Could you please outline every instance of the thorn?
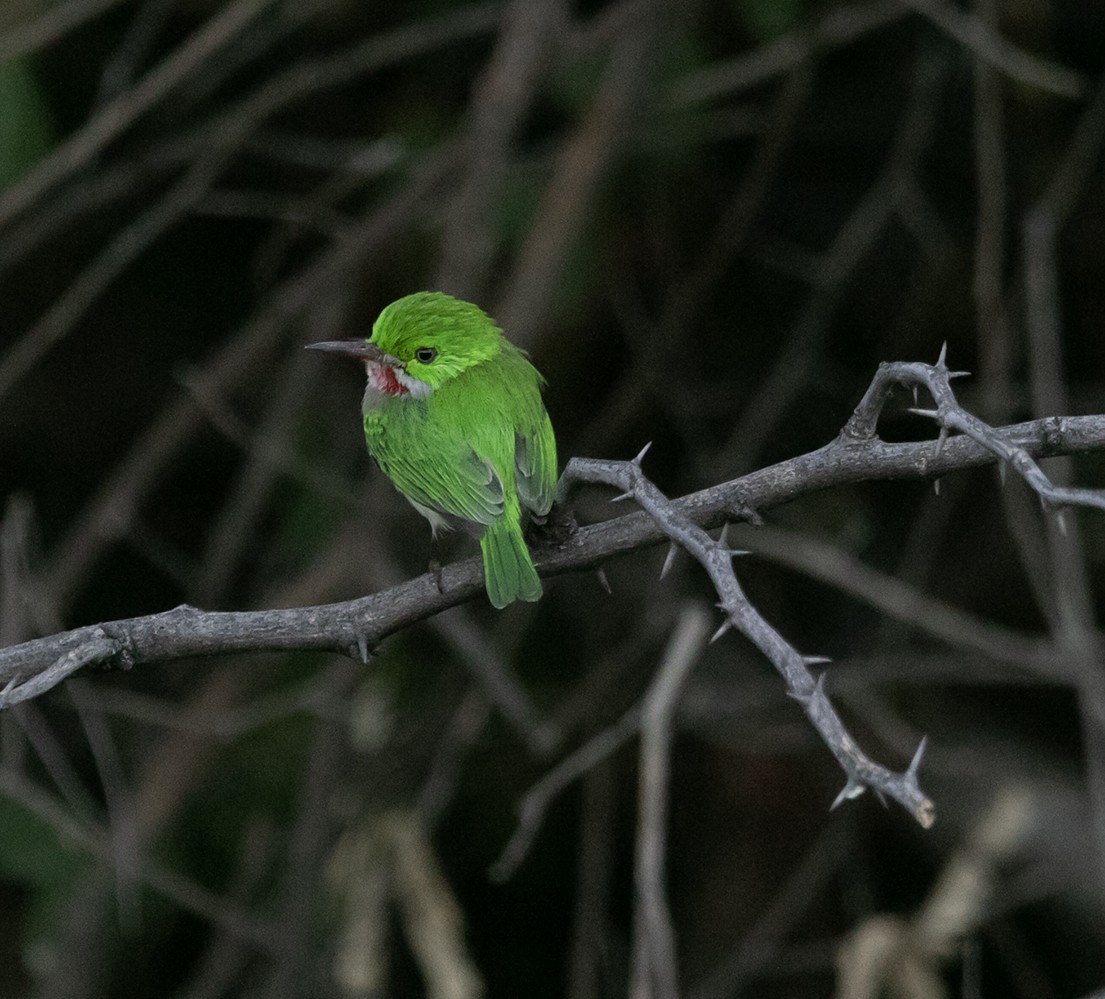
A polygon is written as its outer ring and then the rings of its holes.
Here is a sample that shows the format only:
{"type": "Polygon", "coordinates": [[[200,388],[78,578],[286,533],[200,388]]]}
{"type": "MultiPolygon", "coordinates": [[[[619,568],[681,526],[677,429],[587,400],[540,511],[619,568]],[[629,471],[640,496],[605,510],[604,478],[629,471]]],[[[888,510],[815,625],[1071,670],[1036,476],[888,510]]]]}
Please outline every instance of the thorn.
{"type": "Polygon", "coordinates": [[[4,703],[8,700],[8,695],[14,690],[17,685],[17,678],[13,676],[1,691],[0,689],[0,703],[4,703]]]}
{"type": "Polygon", "coordinates": [[[369,661],[369,654],[366,636],[362,634],[358,636],[357,643],[357,649],[360,655],[360,658],[363,664],[367,665],[369,661]]]}
{"type": "Polygon", "coordinates": [[[723,524],[722,528],[717,539],[718,545],[723,548],[727,547],[728,533],[730,524],[727,519],[723,524]]]}
{"type": "Polygon", "coordinates": [[[936,443],[935,455],[934,456],[937,460],[940,456],[948,438],[948,432],[946,426],[941,426],[936,443]]]}
{"type": "Polygon", "coordinates": [[[927,746],[927,735],[922,737],[906,772],[906,778],[916,781],[919,768],[927,746]]]}
{"type": "Polygon", "coordinates": [[[600,567],[596,571],[596,575],[600,584],[608,595],[612,595],[612,590],[604,568],[600,567]]]}
{"type": "Polygon", "coordinates": [[[1003,460],[999,460],[998,465],[998,471],[1000,484],[1003,488],[1006,484],[1007,474],[1007,463],[1003,460]]]}
{"type": "Polygon", "coordinates": [[[663,580],[671,570],[678,549],[675,542],[671,542],[662,567],[659,578],[663,580]]]}
{"type": "Polygon", "coordinates": [[[882,791],[877,788],[873,788],[874,793],[884,809],[889,809],[889,806],[886,797],[882,791]]]}
{"type": "Polygon", "coordinates": [[[709,644],[713,644],[723,636],[728,631],[732,628],[732,620],[727,617],[713,634],[709,640],[709,644]]]}
{"type": "Polygon", "coordinates": [[[916,384],[912,386],[912,392],[914,404],[914,408],[918,405],[919,399],[919,388],[916,384]]]}
{"type": "Polygon", "coordinates": [[[934,495],[939,496],[940,494],[940,478],[938,477],[933,480],[934,495]]]}
{"type": "Polygon", "coordinates": [[[634,497],[632,491],[628,491],[614,497],[610,501],[611,503],[615,503],[623,501],[634,497]]]}
{"type": "Polygon", "coordinates": [[[856,780],[854,777],[849,776],[847,782],[836,798],[830,806],[830,811],[834,810],[840,806],[844,801],[852,800],[862,795],[865,789],[865,785],[856,780]]]}
{"type": "Polygon", "coordinates": [[[802,661],[808,666],[823,664],[829,664],[833,661],[830,657],[814,655],[810,655],[808,656],[802,656],[802,661]]]}
{"type": "Polygon", "coordinates": [[[935,420],[939,420],[939,411],[935,409],[925,409],[914,407],[909,407],[906,412],[923,417],[935,420]]]}
{"type": "Polygon", "coordinates": [[[643,459],[651,447],[653,442],[651,441],[644,445],[644,446],[632,461],[631,463],[639,467],[640,467],[643,459]]]}
{"type": "Polygon", "coordinates": [[[970,376],[972,372],[966,371],[948,371],[945,376],[949,380],[970,376]]]}
{"type": "Polygon", "coordinates": [[[1063,537],[1067,537],[1068,532],[1067,527],[1065,513],[1061,508],[1055,512],[1056,523],[1059,530],[1063,537]]]}
{"type": "Polygon", "coordinates": [[[947,341],[945,340],[942,345],[935,367],[938,368],[945,368],[946,366],[947,341]]]}
{"type": "MultiPolygon", "coordinates": [[[[788,691],[787,694],[806,708],[815,698],[825,698],[824,687],[826,673],[822,672],[815,681],[813,689],[808,693],[796,691],[788,691]]],[[[829,660],[818,660],[826,662],[829,660]]],[[[807,657],[802,657],[804,661],[807,657]]],[[[818,657],[810,657],[815,659],[818,657]]]]}

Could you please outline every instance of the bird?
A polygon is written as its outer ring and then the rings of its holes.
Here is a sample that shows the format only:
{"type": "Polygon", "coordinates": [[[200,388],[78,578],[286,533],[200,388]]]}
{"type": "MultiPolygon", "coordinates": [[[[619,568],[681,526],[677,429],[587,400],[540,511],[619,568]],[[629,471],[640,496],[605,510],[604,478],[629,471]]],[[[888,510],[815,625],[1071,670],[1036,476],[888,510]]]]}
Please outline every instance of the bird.
{"type": "MultiPolygon", "coordinates": [[[[394,486],[430,524],[433,542],[441,530],[462,527],[480,541],[486,590],[490,603],[498,610],[516,601],[537,601],[543,589],[522,532],[529,519],[541,524],[554,504],[557,478],[557,452],[553,428],[542,398],[544,380],[523,351],[509,341],[494,320],[478,306],[438,291],[419,291],[396,300],[380,311],[369,337],[313,343],[306,347],[363,361],[368,377],[362,403],[363,426],[368,453],[394,486]]],[[[441,587],[440,566],[435,574],[441,587]]]]}

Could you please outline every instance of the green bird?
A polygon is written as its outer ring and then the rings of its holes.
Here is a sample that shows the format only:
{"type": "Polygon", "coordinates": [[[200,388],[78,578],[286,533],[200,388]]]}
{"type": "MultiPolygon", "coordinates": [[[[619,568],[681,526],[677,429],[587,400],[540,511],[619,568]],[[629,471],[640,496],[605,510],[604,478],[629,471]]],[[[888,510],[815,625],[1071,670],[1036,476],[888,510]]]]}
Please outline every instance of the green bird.
{"type": "Polygon", "coordinates": [[[418,292],[399,299],[384,308],[374,323],[371,338],[314,343],[308,348],[346,355],[364,362],[368,380],[361,409],[368,452],[400,492],[430,523],[434,538],[440,529],[462,526],[480,539],[486,588],[491,603],[499,609],[516,600],[536,601],[543,590],[522,533],[528,518],[541,522],[553,504],[558,473],[554,433],[540,393],[544,380],[522,351],[506,340],[496,323],[477,306],[438,292],[418,292]]]}

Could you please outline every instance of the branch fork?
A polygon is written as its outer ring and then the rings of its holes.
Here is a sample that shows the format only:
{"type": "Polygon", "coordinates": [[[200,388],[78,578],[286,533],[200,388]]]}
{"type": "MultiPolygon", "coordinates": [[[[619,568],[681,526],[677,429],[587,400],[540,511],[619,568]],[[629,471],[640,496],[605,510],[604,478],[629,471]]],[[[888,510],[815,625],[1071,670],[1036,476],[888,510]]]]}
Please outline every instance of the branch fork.
{"type": "MultiPolygon", "coordinates": [[[[632,498],[655,522],[674,546],[682,547],[705,568],[718,593],[725,618],[710,640],[715,641],[734,628],[759,648],[783,677],[789,693],[799,704],[846,774],[846,785],[831,807],[858,796],[870,786],[881,798],[891,798],[899,802],[925,829],[935,822],[935,806],[919,786],[918,771],[926,743],[923,739],[908,769],[898,774],[868,758],[847,731],[826,693],[824,672],[815,680],[808,666],[828,661],[821,656],[804,657],[767,622],[745,596],[733,571],[732,558],[740,553],[727,546],[724,527],[717,540],[687,516],[646,477],[641,467],[648,445],[630,461],[572,458],[560,482],[560,500],[565,501],[573,488],[581,483],[605,483],[623,491],[614,501],[632,498]]],[[[661,575],[668,569],[674,548],[670,548],[661,575]]]]}
{"type": "MultiPolygon", "coordinates": [[[[915,406],[908,411],[932,419],[940,427],[932,460],[939,460],[951,431],[964,435],[975,441],[999,459],[999,469],[1004,480],[1006,467],[1012,467],[1037,495],[1044,510],[1055,513],[1060,529],[1064,529],[1063,508],[1067,506],[1088,506],[1105,510],[1105,490],[1055,486],[1026,449],[1013,443],[1000,431],[967,412],[959,403],[951,386],[952,379],[966,376],[970,372],[949,370],[946,364],[947,343],[945,343],[934,366],[918,362],[885,362],[880,365],[873,381],[842,432],[841,439],[865,443],[877,437],[877,422],[895,386],[902,385],[913,389],[915,406]],[[918,392],[923,386],[933,399],[936,408],[921,408],[916,405],[918,392]]],[[[1043,421],[1043,432],[1047,447],[1061,446],[1067,432],[1065,418],[1051,417],[1043,421]]]]}

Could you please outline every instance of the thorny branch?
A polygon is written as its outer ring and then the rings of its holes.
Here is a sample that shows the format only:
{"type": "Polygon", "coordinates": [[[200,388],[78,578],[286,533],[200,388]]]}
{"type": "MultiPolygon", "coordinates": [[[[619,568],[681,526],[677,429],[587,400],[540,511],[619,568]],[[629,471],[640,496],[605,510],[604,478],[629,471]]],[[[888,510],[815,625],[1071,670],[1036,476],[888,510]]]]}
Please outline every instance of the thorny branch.
{"type": "Polygon", "coordinates": [[[859,795],[869,787],[898,801],[927,829],[935,819],[935,806],[919,788],[917,773],[926,743],[922,740],[906,772],[894,773],[867,757],[853,740],[825,693],[825,672],[815,679],[809,667],[829,661],[819,656],[803,656],[764,619],[744,595],[731,564],[734,556],[740,554],[727,547],[724,530],[717,540],[687,517],[645,477],[640,467],[647,447],[630,462],[590,459],[572,459],[562,480],[562,489],[583,482],[602,482],[625,490],[615,501],[632,497],[662,528],[673,544],[688,551],[706,570],[720,598],[719,606],[727,616],[712,638],[714,642],[733,627],[746,637],[768,658],[783,677],[790,695],[797,701],[847,775],[847,781],[832,807],[859,795]]]}
{"type": "MultiPolygon", "coordinates": [[[[864,478],[934,477],[995,459],[1012,467],[1037,494],[1045,508],[1060,514],[1066,504],[1105,508],[1105,491],[1055,487],[1032,457],[1105,447],[1105,417],[1054,418],[996,430],[960,407],[949,384],[960,373],[947,370],[944,349],[935,365],[899,362],[882,365],[854,413],[836,440],[819,450],[674,501],[663,495],[644,475],[641,466],[647,447],[632,461],[573,458],[562,477],[559,496],[563,502],[575,486],[587,482],[612,484],[624,491],[616,500],[633,498],[644,512],[582,529],[564,544],[538,552],[539,568],[546,575],[593,567],[620,553],[668,539],[672,548],[661,572],[666,572],[676,546],[686,549],[707,570],[726,616],[714,639],[733,627],[750,639],[778,669],[789,690],[844,770],[848,780],[833,806],[870,788],[899,802],[926,828],[935,820],[934,805],[920,789],[917,778],[924,740],[906,771],[894,773],[866,756],[850,736],[825,693],[825,672],[816,678],[809,668],[827,660],[798,653],[749,603],[736,578],[724,533],[716,540],[706,530],[732,519],[758,520],[761,510],[820,488],[864,478]],[[937,408],[912,410],[935,419],[940,428],[937,441],[890,445],[877,438],[877,421],[897,384],[928,390],[937,408]]],[[[365,662],[385,636],[478,594],[482,579],[477,559],[445,567],[440,591],[430,575],[351,601],[314,607],[248,612],[207,612],[185,606],[164,613],[80,628],[0,650],[0,708],[38,696],[85,665],[111,663],[120,667],[214,653],[313,649],[339,651],[365,662]]]]}

